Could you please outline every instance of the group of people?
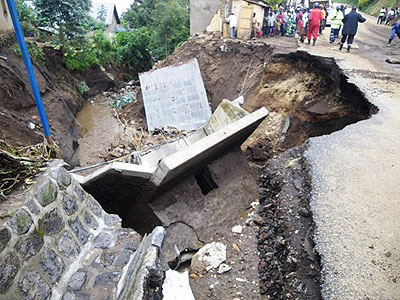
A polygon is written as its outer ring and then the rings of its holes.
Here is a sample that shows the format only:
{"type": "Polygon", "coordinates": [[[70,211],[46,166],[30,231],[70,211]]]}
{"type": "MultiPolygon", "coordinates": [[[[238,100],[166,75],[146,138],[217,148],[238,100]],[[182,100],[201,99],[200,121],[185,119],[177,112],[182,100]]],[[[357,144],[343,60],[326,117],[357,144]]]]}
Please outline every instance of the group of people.
{"type": "Polygon", "coordinates": [[[391,25],[391,23],[396,23],[399,19],[399,17],[400,11],[398,7],[396,8],[392,8],[388,10],[387,8],[383,7],[382,7],[379,12],[378,18],[377,20],[377,24],[380,24],[391,25]]]}
{"type": "MultiPolygon", "coordinates": [[[[262,27],[253,14],[253,22],[252,37],[293,36],[298,36],[303,44],[306,38],[309,44],[315,45],[319,34],[324,30],[328,16],[327,8],[315,2],[311,10],[300,7],[286,7],[280,6],[278,11],[270,11],[264,16],[264,20],[262,27]]],[[[330,43],[334,43],[339,34],[342,29],[342,36],[339,45],[340,52],[347,40],[347,52],[350,52],[354,39],[358,29],[358,23],[362,23],[367,20],[358,13],[354,6],[349,13],[345,13],[346,6],[337,6],[335,10],[331,10],[330,22],[331,30],[329,39],[330,43]]],[[[400,22],[396,22],[399,16],[399,9],[392,9],[393,13],[389,12],[379,16],[378,23],[381,23],[389,19],[395,21],[392,31],[392,35],[389,39],[388,45],[389,47],[396,34],[400,37],[400,22]]],[[[236,16],[232,13],[227,20],[230,26],[230,36],[234,39],[237,21],[236,16]]]]}

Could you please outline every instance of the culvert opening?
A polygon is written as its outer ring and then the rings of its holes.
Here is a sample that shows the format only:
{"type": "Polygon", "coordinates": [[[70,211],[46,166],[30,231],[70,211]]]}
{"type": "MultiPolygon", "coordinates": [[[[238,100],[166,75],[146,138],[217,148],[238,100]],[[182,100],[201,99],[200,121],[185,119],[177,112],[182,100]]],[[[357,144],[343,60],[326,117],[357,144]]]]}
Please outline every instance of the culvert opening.
{"type": "Polygon", "coordinates": [[[219,187],[218,186],[212,177],[210,172],[208,168],[204,168],[199,172],[195,174],[195,178],[197,183],[199,186],[203,194],[206,195],[211,191],[219,187]]]}

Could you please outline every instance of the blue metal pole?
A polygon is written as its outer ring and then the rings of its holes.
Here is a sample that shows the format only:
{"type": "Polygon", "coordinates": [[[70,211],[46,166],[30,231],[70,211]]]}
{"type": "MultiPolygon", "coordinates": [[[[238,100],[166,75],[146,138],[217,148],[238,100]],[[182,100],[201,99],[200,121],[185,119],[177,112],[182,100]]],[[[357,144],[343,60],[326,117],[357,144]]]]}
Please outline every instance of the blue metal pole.
{"type": "Polygon", "coordinates": [[[7,4],[11,15],[12,21],[17,39],[21,52],[27,71],[34,98],[38,111],[41,120],[45,135],[48,140],[51,140],[50,135],[50,130],[42,101],[35,76],[33,68],[22,30],[19,19],[14,0],[7,0],[7,4]]]}

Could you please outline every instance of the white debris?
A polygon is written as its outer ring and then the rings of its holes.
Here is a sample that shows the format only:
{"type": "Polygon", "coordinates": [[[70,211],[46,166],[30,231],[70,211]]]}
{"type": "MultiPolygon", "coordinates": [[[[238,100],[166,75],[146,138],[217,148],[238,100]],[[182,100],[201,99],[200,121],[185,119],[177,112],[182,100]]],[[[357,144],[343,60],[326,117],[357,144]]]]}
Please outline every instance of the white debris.
{"type": "Polygon", "coordinates": [[[244,104],[244,98],[245,97],[241,96],[231,102],[233,103],[233,104],[239,107],[244,104]]]}
{"type": "Polygon", "coordinates": [[[226,264],[222,263],[219,267],[217,273],[220,274],[225,273],[231,270],[232,268],[232,267],[226,264]]]}
{"type": "Polygon", "coordinates": [[[36,128],[34,127],[36,127],[34,123],[30,122],[28,124],[28,128],[32,130],[36,128]]]}
{"type": "Polygon", "coordinates": [[[211,271],[213,268],[212,266],[207,266],[206,269],[207,272],[211,271]]]}
{"type": "Polygon", "coordinates": [[[163,289],[164,300],[195,300],[191,288],[189,284],[189,277],[188,272],[180,273],[176,271],[172,270],[168,270],[166,273],[166,277],[162,287],[163,289]]]}
{"type": "Polygon", "coordinates": [[[210,266],[215,269],[217,269],[221,263],[226,260],[226,245],[219,242],[213,242],[204,246],[193,256],[191,264],[191,270],[196,273],[204,273],[209,265],[210,266]]]}
{"type": "Polygon", "coordinates": [[[259,201],[255,201],[250,204],[252,207],[253,208],[257,208],[259,205],[259,201]]]}
{"type": "Polygon", "coordinates": [[[241,278],[236,278],[236,281],[241,282],[246,282],[246,280],[241,278]]]}
{"type": "Polygon", "coordinates": [[[233,227],[232,230],[233,233],[241,234],[243,229],[244,228],[240,225],[237,225],[233,227]]]}

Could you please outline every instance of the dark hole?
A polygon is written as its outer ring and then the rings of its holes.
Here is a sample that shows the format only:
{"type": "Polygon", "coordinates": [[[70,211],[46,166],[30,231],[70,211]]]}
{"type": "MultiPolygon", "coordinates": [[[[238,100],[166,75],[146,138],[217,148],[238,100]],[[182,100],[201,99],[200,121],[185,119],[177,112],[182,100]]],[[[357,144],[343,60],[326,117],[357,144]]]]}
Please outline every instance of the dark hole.
{"type": "Polygon", "coordinates": [[[199,173],[195,174],[195,178],[197,183],[201,189],[201,190],[204,195],[206,195],[211,191],[216,188],[218,188],[218,186],[213,179],[210,172],[208,168],[202,169],[199,173]]]}

